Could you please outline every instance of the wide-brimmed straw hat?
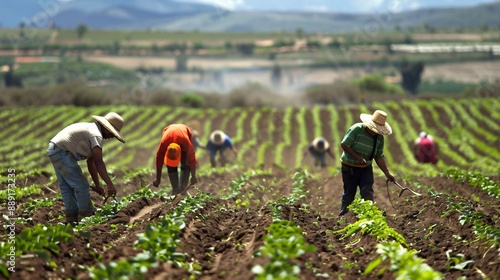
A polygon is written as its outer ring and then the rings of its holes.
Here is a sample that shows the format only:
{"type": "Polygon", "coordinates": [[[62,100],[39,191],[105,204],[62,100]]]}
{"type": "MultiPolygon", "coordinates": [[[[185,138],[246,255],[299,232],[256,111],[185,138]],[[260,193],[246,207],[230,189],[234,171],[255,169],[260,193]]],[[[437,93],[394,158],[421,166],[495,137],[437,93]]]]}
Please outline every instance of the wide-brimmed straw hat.
{"type": "Polygon", "coordinates": [[[103,117],[101,116],[94,116],[92,117],[102,125],[110,132],[120,141],[124,143],[125,143],[124,137],[123,136],[120,131],[123,127],[124,123],[123,118],[118,114],[114,112],[110,112],[103,117]]]}
{"type": "Polygon", "coordinates": [[[317,151],[321,151],[322,152],[328,150],[329,146],[329,143],[323,138],[325,137],[317,137],[313,140],[312,144],[317,151]]]}
{"type": "Polygon", "coordinates": [[[221,145],[224,143],[226,136],[221,130],[216,130],[211,133],[209,138],[212,143],[216,145],[221,145]]]}
{"type": "Polygon", "coordinates": [[[177,167],[179,164],[181,156],[181,146],[176,143],[171,143],[167,148],[167,150],[165,154],[164,161],[165,164],[170,167],[177,167]]]}
{"type": "Polygon", "coordinates": [[[374,115],[366,114],[361,114],[360,117],[361,120],[369,129],[378,134],[384,135],[388,135],[392,134],[392,129],[390,125],[386,122],[387,116],[387,115],[384,111],[380,110],[376,110],[373,114],[374,115]]]}

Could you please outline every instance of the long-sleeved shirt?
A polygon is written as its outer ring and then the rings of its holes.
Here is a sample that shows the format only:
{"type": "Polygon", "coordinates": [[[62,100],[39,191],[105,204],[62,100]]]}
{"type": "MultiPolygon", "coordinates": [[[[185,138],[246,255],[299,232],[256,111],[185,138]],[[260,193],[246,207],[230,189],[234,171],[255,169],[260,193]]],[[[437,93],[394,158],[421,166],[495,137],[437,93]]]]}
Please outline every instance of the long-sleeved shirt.
{"type": "Polygon", "coordinates": [[[191,131],[186,125],[182,124],[172,124],[165,127],[162,134],[162,138],[157,150],[156,157],[156,166],[159,167],[164,164],[164,159],[168,146],[172,143],[178,144],[181,148],[182,153],[186,152],[187,159],[187,163],[191,169],[196,168],[197,160],[195,154],[195,150],[193,145],[191,141],[192,137],[191,131]]]}

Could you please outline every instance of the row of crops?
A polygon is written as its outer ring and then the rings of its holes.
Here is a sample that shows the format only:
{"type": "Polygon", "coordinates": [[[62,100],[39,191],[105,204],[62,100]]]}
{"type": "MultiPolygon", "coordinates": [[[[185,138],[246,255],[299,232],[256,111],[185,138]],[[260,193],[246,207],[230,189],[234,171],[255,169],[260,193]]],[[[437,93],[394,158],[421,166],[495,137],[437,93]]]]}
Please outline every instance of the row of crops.
{"type": "Polygon", "coordinates": [[[336,108],[332,106],[307,108],[230,110],[218,111],[160,107],[107,107],[85,108],[63,107],[10,109],[0,112],[0,120],[7,125],[2,132],[0,210],[4,213],[0,244],[0,274],[11,279],[42,278],[114,279],[143,278],[201,279],[206,278],[235,279],[437,279],[495,279],[500,272],[500,184],[498,180],[498,136],[499,104],[496,99],[450,100],[435,102],[425,100],[381,103],[336,108]],[[118,189],[118,200],[102,204],[102,198],[92,194],[99,211],[74,228],[64,225],[64,209],[54,176],[45,153],[47,141],[64,126],[77,121],[90,121],[92,115],[103,115],[112,110],[121,113],[127,123],[123,131],[127,142],[109,141],[105,146],[105,158],[118,189]],[[394,134],[387,138],[387,161],[393,173],[424,195],[398,197],[399,189],[385,188],[385,179],[376,175],[375,203],[356,199],[347,216],[337,217],[342,186],[338,160],[331,160],[327,170],[310,169],[311,162],[302,158],[303,149],[316,135],[323,135],[331,142],[335,156],[340,157],[340,141],[346,129],[359,119],[359,113],[387,110],[394,134]],[[231,135],[240,151],[231,164],[223,168],[210,169],[205,150],[196,151],[200,161],[199,184],[175,205],[166,194],[170,191],[168,184],[157,189],[150,187],[155,150],[163,127],[169,123],[193,120],[201,121],[204,137],[213,129],[222,129],[231,135]],[[438,141],[440,161],[436,166],[419,165],[413,158],[411,144],[420,130],[426,130],[438,141]]]}
{"type": "MultiPolygon", "coordinates": [[[[176,272],[184,279],[195,279],[214,270],[224,279],[350,279],[354,277],[370,280],[377,276],[401,279],[453,279],[480,276],[491,280],[500,266],[500,233],[498,221],[493,220],[486,209],[498,207],[497,199],[500,195],[500,184],[490,181],[476,173],[454,170],[448,173],[449,182],[471,183],[466,188],[477,188],[476,192],[487,191],[482,188],[488,180],[488,194],[473,203],[468,199],[447,195],[430,186],[418,184],[419,192],[427,192],[427,196],[417,201],[400,201],[400,207],[409,209],[405,213],[389,215],[375,204],[357,199],[352,205],[353,216],[339,218],[332,214],[331,206],[324,202],[331,200],[316,186],[319,178],[305,170],[288,173],[279,178],[272,170],[242,170],[232,167],[202,172],[200,176],[207,183],[192,196],[186,196],[176,205],[169,204],[165,189],[154,191],[146,187],[100,207],[95,216],[87,218],[75,228],[57,223],[61,218],[33,221],[34,213],[47,211],[62,212],[62,206],[56,207],[61,195],[36,200],[22,195],[16,201],[26,201],[17,210],[20,216],[15,222],[20,229],[15,235],[15,252],[8,242],[0,242],[1,274],[21,280],[32,273],[36,263],[40,263],[45,277],[73,277],[77,275],[94,279],[120,279],[124,277],[147,278],[176,272]],[[149,206],[157,210],[138,220],[132,206],[145,201],[143,208],[149,206]],[[16,260],[17,272],[10,271],[9,260],[16,260]],[[126,213],[130,216],[124,222],[116,222],[117,217],[126,213]],[[247,264],[238,269],[230,269],[240,261],[247,264]],[[450,234],[447,241],[442,234],[450,234]],[[116,252],[129,252],[125,256],[116,252]],[[195,241],[204,245],[194,246],[195,241]]],[[[1,232],[8,234],[10,229],[4,227],[1,232]]]]}
{"type": "MultiPolygon", "coordinates": [[[[340,158],[340,142],[348,127],[359,120],[359,113],[372,113],[376,108],[387,111],[394,134],[387,138],[387,161],[394,172],[432,174],[452,166],[469,170],[480,170],[485,174],[496,175],[500,167],[499,133],[500,129],[499,100],[492,99],[447,99],[434,102],[425,100],[378,103],[337,108],[331,105],[325,107],[276,109],[264,108],[260,109],[204,110],[162,107],[101,107],[91,108],[57,107],[3,109],[0,115],[0,121],[5,125],[0,134],[2,141],[0,149],[2,169],[11,167],[24,170],[40,169],[50,170],[49,162],[45,154],[47,143],[61,128],[74,122],[91,121],[91,115],[102,115],[114,110],[124,117],[126,124],[123,130],[127,143],[123,145],[117,141],[111,141],[105,145],[105,161],[115,168],[152,168],[156,149],[164,126],[170,123],[181,123],[191,120],[199,120],[202,125],[202,141],[206,142],[209,133],[215,129],[222,129],[231,136],[240,151],[232,162],[243,166],[256,167],[276,165],[297,168],[310,165],[310,161],[303,161],[302,153],[307,144],[316,136],[322,135],[330,142],[336,157],[340,158]],[[412,143],[422,129],[435,138],[439,149],[439,162],[435,168],[420,164],[413,158],[412,143]]],[[[201,168],[208,166],[207,154],[202,149],[198,155],[201,168]]],[[[331,160],[330,165],[333,169],[340,166],[340,160],[331,160]]]]}

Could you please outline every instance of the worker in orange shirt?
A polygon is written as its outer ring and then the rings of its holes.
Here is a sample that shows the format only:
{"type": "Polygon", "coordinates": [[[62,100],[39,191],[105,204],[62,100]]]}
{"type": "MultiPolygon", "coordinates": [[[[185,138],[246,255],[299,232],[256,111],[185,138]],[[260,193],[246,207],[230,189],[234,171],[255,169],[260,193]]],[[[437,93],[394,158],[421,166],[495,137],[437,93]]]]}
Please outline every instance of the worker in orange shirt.
{"type": "Polygon", "coordinates": [[[166,165],[170,182],[172,186],[172,191],[171,195],[176,195],[185,192],[188,186],[189,178],[191,174],[191,186],[197,183],[196,173],[197,161],[195,154],[195,150],[192,141],[192,133],[188,126],[181,124],[172,124],[165,127],[163,131],[161,141],[158,147],[156,155],[156,177],[153,183],[154,187],[158,187],[161,181],[162,169],[164,164],[166,165]],[[179,176],[178,169],[179,163],[181,168],[180,179],[179,181],[179,176]]]}

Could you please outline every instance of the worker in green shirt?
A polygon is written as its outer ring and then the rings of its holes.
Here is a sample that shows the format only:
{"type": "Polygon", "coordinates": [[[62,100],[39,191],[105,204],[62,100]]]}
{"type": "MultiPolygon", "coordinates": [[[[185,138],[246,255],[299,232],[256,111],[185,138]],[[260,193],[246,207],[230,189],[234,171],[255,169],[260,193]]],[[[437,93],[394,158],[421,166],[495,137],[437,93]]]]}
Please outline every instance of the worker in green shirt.
{"type": "Polygon", "coordinates": [[[395,178],[389,171],[385,160],[384,151],[384,135],[388,135],[392,134],[392,129],[386,121],[387,115],[384,111],[376,110],[373,115],[365,114],[360,114],[361,123],[356,123],[350,127],[341,142],[341,146],[343,150],[341,157],[342,166],[341,167],[344,191],[342,197],[342,203],[340,211],[340,216],[348,212],[348,207],[354,199],[359,185],[360,190],[360,194],[363,199],[373,201],[373,189],[374,179],[372,165],[374,159],[389,181],[394,182],[395,178]]]}

